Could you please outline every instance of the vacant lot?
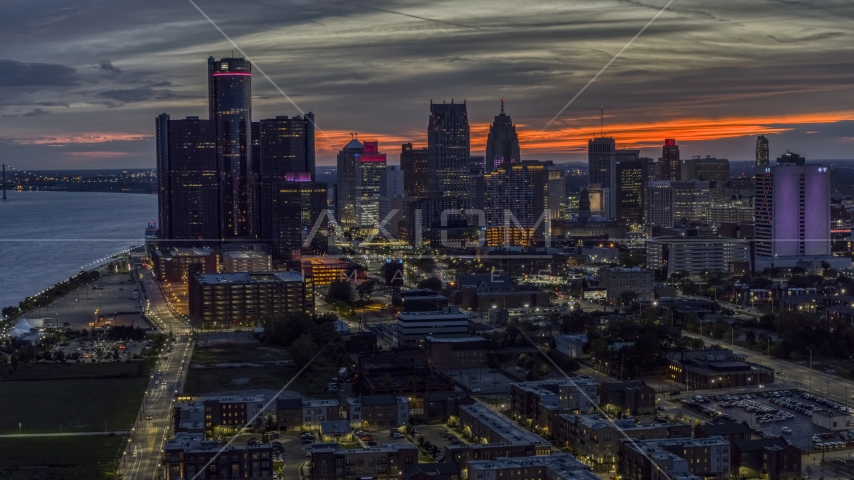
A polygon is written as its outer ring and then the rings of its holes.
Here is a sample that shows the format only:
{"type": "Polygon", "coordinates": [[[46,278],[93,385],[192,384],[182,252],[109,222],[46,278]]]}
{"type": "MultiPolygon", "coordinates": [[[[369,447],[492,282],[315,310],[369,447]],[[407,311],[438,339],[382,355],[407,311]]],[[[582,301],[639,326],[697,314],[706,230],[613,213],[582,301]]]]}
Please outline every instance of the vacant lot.
{"type": "Polygon", "coordinates": [[[20,422],[23,433],[46,433],[84,431],[103,431],[105,427],[110,431],[130,429],[138,412],[149,378],[148,376],[123,378],[96,378],[61,380],[21,381],[4,381],[0,383],[0,434],[18,433],[20,422]]]}
{"type": "Polygon", "coordinates": [[[257,363],[273,361],[289,360],[286,350],[279,348],[260,346],[256,344],[244,345],[219,345],[215,347],[199,347],[195,349],[190,363],[207,365],[221,363],[257,363]]]}
{"type": "MultiPolygon", "coordinates": [[[[0,380],[6,381],[33,380],[54,380],[104,378],[127,378],[147,375],[150,370],[148,361],[135,361],[131,362],[67,363],[58,364],[54,363],[41,363],[19,364],[17,371],[9,374],[10,367],[5,367],[0,374],[0,380]]],[[[0,383],[0,391],[2,391],[2,383],[0,383]]]]}
{"type": "Polygon", "coordinates": [[[118,466],[118,455],[123,444],[122,436],[100,436],[8,438],[0,438],[0,478],[14,480],[40,479],[45,480],[90,480],[113,479],[118,466]]]}
{"type": "MultiPolygon", "coordinates": [[[[265,364],[261,362],[287,360],[286,350],[255,345],[237,345],[235,346],[200,347],[194,350],[191,363],[205,365],[236,363],[255,363],[263,366],[248,366],[220,367],[200,369],[190,367],[188,372],[184,392],[188,394],[200,395],[239,390],[278,390],[294,377],[299,369],[292,366],[265,364]]],[[[320,357],[311,367],[292,383],[289,389],[316,398],[332,397],[335,395],[322,392],[327,384],[337,374],[339,367],[333,364],[327,359],[320,357]]]]}

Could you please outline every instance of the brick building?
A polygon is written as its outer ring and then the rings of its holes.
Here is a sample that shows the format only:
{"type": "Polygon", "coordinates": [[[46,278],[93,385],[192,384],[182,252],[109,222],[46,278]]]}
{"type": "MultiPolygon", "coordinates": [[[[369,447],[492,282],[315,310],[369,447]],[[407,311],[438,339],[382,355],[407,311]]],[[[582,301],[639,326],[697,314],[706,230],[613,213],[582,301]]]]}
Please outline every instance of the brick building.
{"type": "Polygon", "coordinates": [[[399,444],[379,447],[350,449],[343,449],[336,443],[314,444],[311,452],[310,469],[312,480],[359,480],[365,478],[371,478],[375,480],[390,480],[400,478],[407,468],[418,463],[418,450],[414,445],[406,444],[399,444]]]}
{"type": "Polygon", "coordinates": [[[488,358],[489,341],[481,336],[469,337],[451,338],[429,337],[425,338],[424,344],[430,366],[439,371],[447,371],[453,369],[458,369],[486,367],[488,358]]]}
{"type": "Polygon", "coordinates": [[[619,410],[632,415],[655,413],[655,407],[656,397],[655,390],[651,387],[647,386],[645,382],[641,380],[636,381],[605,383],[599,386],[599,400],[606,410],[610,409],[619,410]]]}
{"type": "Polygon", "coordinates": [[[178,433],[175,438],[167,441],[163,455],[163,464],[166,480],[178,480],[192,478],[203,480],[217,480],[225,478],[254,479],[266,479],[273,478],[272,463],[272,449],[271,445],[239,446],[229,446],[223,450],[217,441],[204,441],[202,435],[182,433],[178,433]],[[205,471],[197,477],[196,476],[204,467],[205,471]],[[213,459],[213,462],[205,468],[205,465],[213,459]]]}
{"type": "Polygon", "coordinates": [[[347,418],[351,426],[359,428],[370,427],[401,427],[409,424],[409,403],[407,397],[388,395],[363,395],[358,398],[346,398],[347,418]]]}

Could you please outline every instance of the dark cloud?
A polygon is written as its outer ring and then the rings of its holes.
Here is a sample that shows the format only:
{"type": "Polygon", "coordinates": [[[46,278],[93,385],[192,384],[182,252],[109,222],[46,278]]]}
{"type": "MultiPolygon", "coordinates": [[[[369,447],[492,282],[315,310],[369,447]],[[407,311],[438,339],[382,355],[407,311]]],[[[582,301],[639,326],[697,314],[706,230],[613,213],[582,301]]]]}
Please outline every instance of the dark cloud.
{"type": "Polygon", "coordinates": [[[158,90],[148,87],[142,87],[138,88],[122,89],[109,90],[101,92],[95,95],[98,98],[113,100],[124,103],[129,103],[140,102],[157,99],[158,100],[168,99],[177,97],[177,94],[168,90],[158,90]]]}
{"type": "Polygon", "coordinates": [[[122,70],[114,66],[111,61],[105,60],[98,63],[98,69],[102,72],[104,72],[109,75],[118,75],[122,73],[122,70]]]}
{"type": "Polygon", "coordinates": [[[38,105],[47,106],[59,106],[68,108],[70,104],[63,102],[59,102],[45,101],[43,102],[37,102],[38,105]]]}
{"type": "Polygon", "coordinates": [[[21,110],[15,110],[19,113],[12,114],[8,114],[0,115],[0,117],[8,118],[9,117],[31,117],[47,115],[52,112],[40,108],[36,108],[32,110],[21,114],[21,110]]]}
{"type": "Polygon", "coordinates": [[[21,87],[64,86],[75,86],[79,84],[76,69],[64,65],[43,63],[27,63],[10,60],[0,60],[0,87],[21,87]]]}

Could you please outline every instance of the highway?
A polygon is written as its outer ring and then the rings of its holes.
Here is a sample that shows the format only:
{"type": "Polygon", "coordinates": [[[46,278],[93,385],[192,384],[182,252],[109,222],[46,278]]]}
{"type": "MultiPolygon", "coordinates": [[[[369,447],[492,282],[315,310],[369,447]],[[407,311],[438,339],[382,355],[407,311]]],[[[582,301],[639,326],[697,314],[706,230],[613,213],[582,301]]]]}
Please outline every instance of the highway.
{"type": "Polygon", "coordinates": [[[171,344],[172,352],[162,352],[154,371],[144,398],[125,453],[120,464],[119,473],[123,480],[128,480],[161,478],[162,451],[166,442],[172,435],[172,408],[176,394],[182,391],[191,356],[194,339],[190,325],[181,317],[173,313],[166,301],[159,287],[144,269],[142,282],[145,286],[146,300],[146,317],[163,333],[171,332],[177,338],[176,342],[167,341],[167,350],[171,344]]]}

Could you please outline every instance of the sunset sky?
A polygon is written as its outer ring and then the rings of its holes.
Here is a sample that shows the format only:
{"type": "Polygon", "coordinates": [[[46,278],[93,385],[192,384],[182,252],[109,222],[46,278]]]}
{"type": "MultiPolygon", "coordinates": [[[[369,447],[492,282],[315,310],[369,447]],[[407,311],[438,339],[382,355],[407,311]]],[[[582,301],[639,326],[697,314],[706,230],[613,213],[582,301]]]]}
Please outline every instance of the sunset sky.
{"type": "MultiPolygon", "coordinates": [[[[753,159],[755,135],[769,135],[772,158],[792,149],[809,159],[854,159],[854,44],[851,37],[854,3],[847,0],[677,0],[546,130],[546,123],[666,4],[668,0],[444,1],[396,0],[364,1],[251,1],[199,0],[195,1],[303,110],[312,110],[323,133],[317,135],[318,165],[334,165],[335,154],[356,131],[362,140],[377,140],[394,164],[402,142],[425,144],[430,101],[467,102],[472,129],[472,154],[483,154],[486,132],[503,99],[519,131],[523,158],[562,161],[586,160],[586,141],[600,131],[600,105],[605,107],[605,131],[622,147],[642,148],[644,155],[658,157],[663,138],[676,138],[684,155],[710,155],[737,160],[753,159]]],[[[69,1],[9,0],[0,6],[0,160],[19,168],[154,168],[154,117],[165,110],[175,118],[207,115],[206,58],[228,56],[233,48],[188,0],[112,1],[69,1]]],[[[253,120],[298,112],[257,70],[253,78],[253,120]]]]}

